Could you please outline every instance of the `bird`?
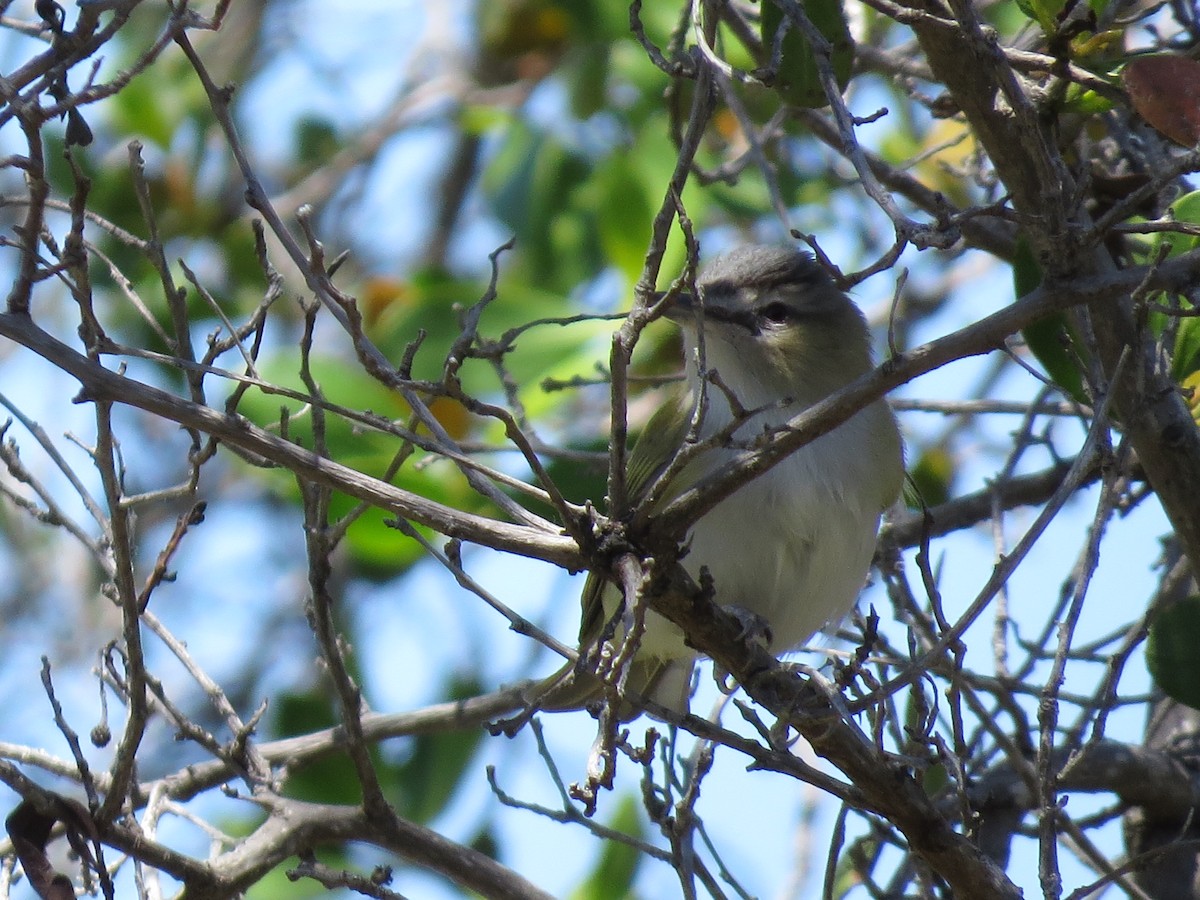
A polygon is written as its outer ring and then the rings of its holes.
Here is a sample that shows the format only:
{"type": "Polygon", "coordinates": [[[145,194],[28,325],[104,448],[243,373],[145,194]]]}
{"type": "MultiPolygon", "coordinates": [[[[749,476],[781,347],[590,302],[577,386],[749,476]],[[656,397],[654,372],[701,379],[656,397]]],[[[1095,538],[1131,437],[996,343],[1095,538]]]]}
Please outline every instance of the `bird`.
{"type": "MultiPolygon", "coordinates": [[[[737,248],[713,260],[695,280],[695,294],[681,293],[664,315],[682,329],[685,375],[679,390],[653,414],[629,454],[626,483],[632,503],[643,498],[687,441],[715,443],[676,471],[657,501],[658,508],[734,459],[754,437],[782,424],[872,369],[870,333],[863,314],[809,253],[790,246],[754,245],[737,248]]],[[[886,400],[879,398],[719,502],[694,524],[684,541],[683,567],[697,580],[706,569],[718,604],[735,610],[745,622],[755,622],[776,656],[799,647],[821,628],[847,615],[868,578],[882,514],[898,500],[904,476],[903,444],[896,420],[886,400]]],[[[628,692],[678,713],[687,712],[696,655],[676,625],[651,609],[625,684],[628,692]]],[[[582,708],[602,694],[599,678],[570,663],[538,686],[536,706],[549,711],[582,708]]],[[[593,572],[582,590],[581,656],[593,647],[622,603],[619,588],[593,572]]]]}

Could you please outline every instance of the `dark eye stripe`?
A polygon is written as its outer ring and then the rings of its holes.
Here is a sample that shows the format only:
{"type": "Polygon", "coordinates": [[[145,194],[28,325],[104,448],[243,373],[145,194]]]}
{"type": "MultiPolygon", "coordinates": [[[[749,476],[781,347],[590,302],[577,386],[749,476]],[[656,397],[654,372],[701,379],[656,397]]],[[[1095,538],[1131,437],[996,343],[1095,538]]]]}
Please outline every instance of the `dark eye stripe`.
{"type": "Polygon", "coordinates": [[[755,313],[751,311],[731,310],[715,305],[705,308],[705,316],[713,320],[738,325],[753,333],[758,333],[758,321],[755,313]]]}
{"type": "Polygon", "coordinates": [[[786,304],[779,301],[773,301],[761,307],[757,310],[757,314],[760,319],[767,322],[775,324],[781,324],[793,320],[796,316],[796,311],[786,304]]]}

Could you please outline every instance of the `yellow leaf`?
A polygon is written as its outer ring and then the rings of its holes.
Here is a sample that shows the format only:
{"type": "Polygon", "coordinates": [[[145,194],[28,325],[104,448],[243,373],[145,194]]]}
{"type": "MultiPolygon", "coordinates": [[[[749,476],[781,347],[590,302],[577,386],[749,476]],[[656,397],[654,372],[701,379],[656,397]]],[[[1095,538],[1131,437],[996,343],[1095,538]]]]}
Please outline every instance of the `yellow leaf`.
{"type": "Polygon", "coordinates": [[[456,400],[445,397],[437,397],[428,405],[432,414],[453,439],[460,439],[468,433],[471,416],[468,410],[456,400]]]}

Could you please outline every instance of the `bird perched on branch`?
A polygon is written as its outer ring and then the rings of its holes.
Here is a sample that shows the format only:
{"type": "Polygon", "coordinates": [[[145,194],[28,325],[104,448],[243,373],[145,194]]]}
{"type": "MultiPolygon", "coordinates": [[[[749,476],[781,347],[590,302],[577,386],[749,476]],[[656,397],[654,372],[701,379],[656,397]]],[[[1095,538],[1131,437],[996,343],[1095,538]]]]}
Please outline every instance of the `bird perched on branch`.
{"type": "MultiPolygon", "coordinates": [[[[655,506],[661,507],[744,452],[748,443],[832,394],[872,368],[869,332],[862,314],[809,254],[786,247],[750,246],[713,260],[696,281],[696,295],[681,294],[665,315],[682,329],[686,357],[683,389],[654,414],[629,455],[627,482],[631,503],[644,498],[661,475],[671,469],[670,480],[655,506]],[[697,454],[683,466],[670,466],[687,443],[697,454]]],[[[827,624],[843,617],[852,607],[864,583],[871,562],[882,512],[898,499],[903,477],[902,444],[894,417],[885,400],[877,400],[831,431],[802,447],[718,503],[695,523],[686,537],[682,564],[694,579],[707,569],[718,604],[735,608],[749,621],[765,623],[770,649],[777,654],[796,648],[827,624]]],[[[625,682],[625,690],[680,712],[686,710],[695,652],[687,646],[679,627],[650,610],[625,682]]],[[[584,587],[580,649],[585,661],[613,616],[624,607],[619,589],[594,573],[584,587]]],[[[543,709],[579,708],[600,695],[600,681],[581,666],[568,666],[542,684],[533,701],[543,709]]],[[[609,632],[618,644],[629,628],[627,620],[609,632]]]]}

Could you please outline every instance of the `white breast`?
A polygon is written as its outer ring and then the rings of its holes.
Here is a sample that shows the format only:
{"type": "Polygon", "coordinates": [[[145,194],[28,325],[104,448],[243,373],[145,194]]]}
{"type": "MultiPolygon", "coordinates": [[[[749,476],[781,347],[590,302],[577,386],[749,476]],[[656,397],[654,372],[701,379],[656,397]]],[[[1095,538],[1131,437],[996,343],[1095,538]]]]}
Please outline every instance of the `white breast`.
{"type": "MultiPolygon", "coordinates": [[[[871,464],[871,454],[863,452],[863,442],[869,440],[871,409],[813,442],[717,505],[696,524],[690,534],[690,551],[682,562],[694,578],[706,566],[713,578],[718,603],[738,606],[765,618],[771,626],[774,652],[784,652],[805,642],[821,627],[844,616],[852,607],[864,583],[873,553],[880,516],[878,490],[865,467],[871,464]]],[[[649,653],[669,658],[690,655],[677,628],[656,615],[648,624],[642,647],[649,653]]]]}

